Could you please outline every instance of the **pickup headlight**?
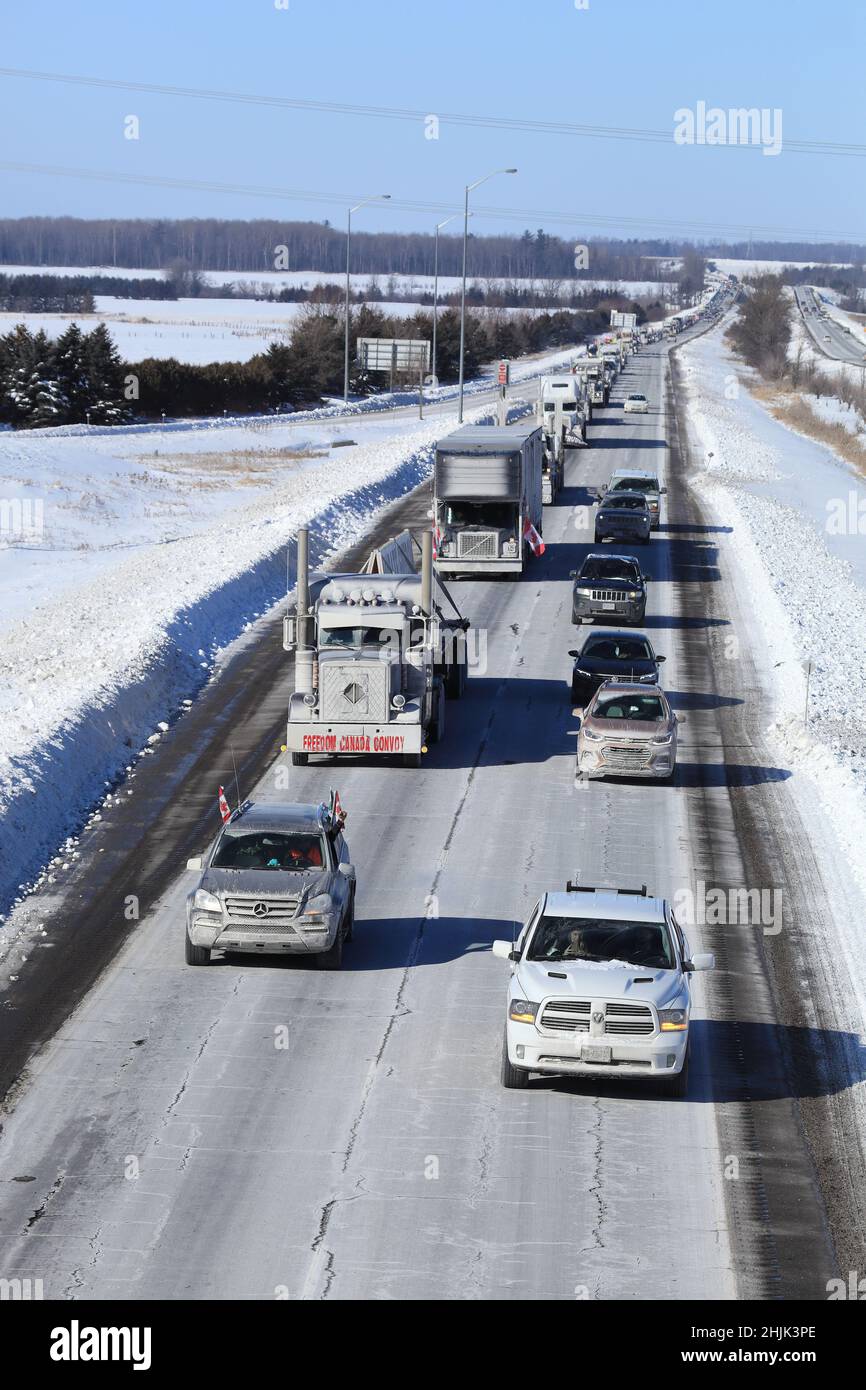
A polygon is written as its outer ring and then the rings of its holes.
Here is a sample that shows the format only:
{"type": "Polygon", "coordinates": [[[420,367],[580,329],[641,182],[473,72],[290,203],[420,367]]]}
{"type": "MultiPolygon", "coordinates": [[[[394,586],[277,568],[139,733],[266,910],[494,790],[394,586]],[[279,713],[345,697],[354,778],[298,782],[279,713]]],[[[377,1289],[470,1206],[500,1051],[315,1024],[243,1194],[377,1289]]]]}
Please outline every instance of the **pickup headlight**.
{"type": "Polygon", "coordinates": [[[194,910],[209,912],[221,913],[222,909],[218,898],[213,894],[206,890],[199,888],[195,893],[193,901],[193,906],[194,910]]]}
{"type": "Polygon", "coordinates": [[[509,1007],[509,1020],[527,1023],[534,1023],[538,1012],[539,1004],[523,999],[513,999],[509,1007]]]}
{"type": "Polygon", "coordinates": [[[584,727],[582,731],[586,739],[590,741],[602,741],[604,736],[600,734],[597,734],[584,727]]]}
{"type": "Polygon", "coordinates": [[[686,1031],[688,1026],[688,1018],[687,1011],[683,1009],[665,1009],[659,1011],[660,1031],[686,1031]]]}

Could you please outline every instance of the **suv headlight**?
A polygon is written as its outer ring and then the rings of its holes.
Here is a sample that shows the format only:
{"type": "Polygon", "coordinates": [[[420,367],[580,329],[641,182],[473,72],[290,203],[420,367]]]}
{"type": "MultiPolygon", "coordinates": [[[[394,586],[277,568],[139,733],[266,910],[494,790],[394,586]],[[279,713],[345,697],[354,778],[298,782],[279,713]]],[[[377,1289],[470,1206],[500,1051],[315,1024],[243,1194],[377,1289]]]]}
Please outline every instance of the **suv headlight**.
{"type": "Polygon", "coordinates": [[[669,733],[663,735],[657,736],[652,739],[652,743],[655,745],[665,745],[671,742],[672,735],[669,733]]]}
{"type": "Polygon", "coordinates": [[[585,738],[590,741],[602,741],[604,736],[593,732],[585,727],[582,730],[585,738]]]}
{"type": "Polygon", "coordinates": [[[193,901],[193,909],[201,911],[221,913],[222,909],[219,899],[213,894],[203,888],[199,888],[195,893],[193,901]]]}
{"type": "Polygon", "coordinates": [[[639,597],[639,590],[630,590],[626,593],[628,598],[633,600],[639,597]]]}
{"type": "Polygon", "coordinates": [[[688,1026],[688,1015],[686,1009],[664,1009],[659,1011],[660,1031],[686,1031],[688,1026]]]}
{"type": "Polygon", "coordinates": [[[575,591],[576,596],[583,598],[591,598],[592,594],[592,590],[589,588],[577,588],[575,591]]]}
{"type": "Polygon", "coordinates": [[[538,1012],[539,1004],[523,999],[513,999],[509,1007],[509,1020],[527,1023],[534,1023],[538,1012]]]}
{"type": "Polygon", "coordinates": [[[328,893],[318,895],[308,901],[299,919],[300,924],[306,928],[317,929],[326,929],[329,918],[333,911],[333,901],[328,893]]]}

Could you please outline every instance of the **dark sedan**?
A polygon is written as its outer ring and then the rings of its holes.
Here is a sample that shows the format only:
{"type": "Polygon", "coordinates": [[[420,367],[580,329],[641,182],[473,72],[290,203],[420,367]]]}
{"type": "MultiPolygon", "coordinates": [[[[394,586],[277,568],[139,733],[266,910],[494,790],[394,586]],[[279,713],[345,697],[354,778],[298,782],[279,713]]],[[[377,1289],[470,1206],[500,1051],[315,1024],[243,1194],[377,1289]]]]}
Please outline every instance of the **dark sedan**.
{"type": "Polygon", "coordinates": [[[571,704],[584,706],[602,683],[606,681],[628,682],[655,685],[659,683],[659,667],[666,657],[655,653],[651,643],[645,635],[620,631],[596,631],[587,637],[580,650],[570,650],[569,655],[575,660],[571,678],[571,704]]]}

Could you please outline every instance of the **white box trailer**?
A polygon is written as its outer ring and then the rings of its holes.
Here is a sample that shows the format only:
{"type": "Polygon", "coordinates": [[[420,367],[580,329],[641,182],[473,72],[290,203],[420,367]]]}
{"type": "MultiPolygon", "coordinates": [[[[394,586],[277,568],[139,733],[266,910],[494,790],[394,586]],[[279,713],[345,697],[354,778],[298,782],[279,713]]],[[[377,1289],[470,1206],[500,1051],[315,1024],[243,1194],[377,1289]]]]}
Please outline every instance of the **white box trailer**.
{"type": "Polygon", "coordinates": [[[543,440],[540,426],[521,424],[512,427],[464,426],[436,444],[434,472],[434,536],[436,547],[436,567],[439,572],[457,574],[500,573],[520,576],[531,553],[541,553],[543,440]]]}

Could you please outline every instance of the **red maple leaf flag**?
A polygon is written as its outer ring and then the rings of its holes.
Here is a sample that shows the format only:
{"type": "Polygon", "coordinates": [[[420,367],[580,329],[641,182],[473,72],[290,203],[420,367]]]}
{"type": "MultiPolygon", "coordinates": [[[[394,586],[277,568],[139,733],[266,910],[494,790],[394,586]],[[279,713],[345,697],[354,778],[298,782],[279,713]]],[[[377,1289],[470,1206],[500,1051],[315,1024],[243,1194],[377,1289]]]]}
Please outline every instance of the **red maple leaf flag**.
{"type": "Polygon", "coordinates": [[[530,520],[526,518],[524,524],[523,533],[533,552],[537,556],[542,556],[545,552],[545,545],[543,540],[530,520]]]}
{"type": "Polygon", "coordinates": [[[223,824],[227,823],[231,817],[231,812],[227,801],[224,794],[224,789],[221,785],[218,790],[218,804],[221,817],[223,824]]]}
{"type": "Polygon", "coordinates": [[[339,794],[336,790],[334,793],[334,806],[333,813],[335,822],[340,824],[344,823],[346,817],[341,805],[339,794]]]}
{"type": "Polygon", "coordinates": [[[438,554],[438,550],[442,540],[442,533],[438,525],[434,525],[433,530],[433,559],[437,558],[438,554]]]}

